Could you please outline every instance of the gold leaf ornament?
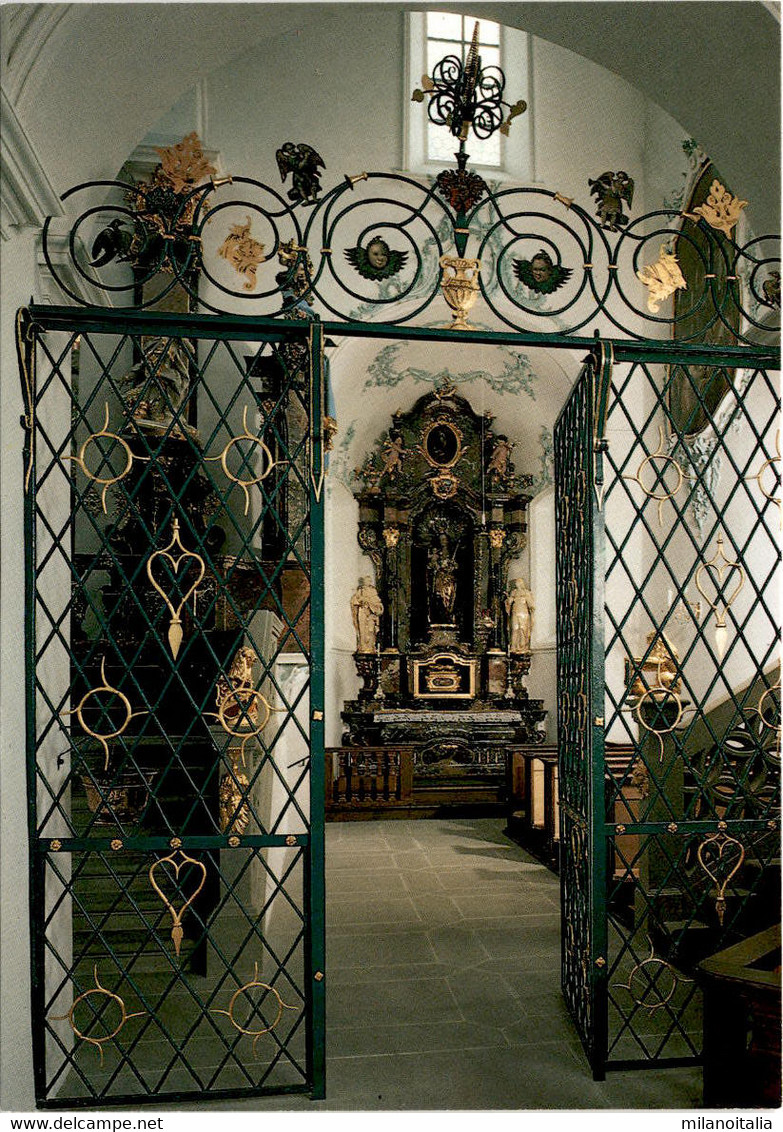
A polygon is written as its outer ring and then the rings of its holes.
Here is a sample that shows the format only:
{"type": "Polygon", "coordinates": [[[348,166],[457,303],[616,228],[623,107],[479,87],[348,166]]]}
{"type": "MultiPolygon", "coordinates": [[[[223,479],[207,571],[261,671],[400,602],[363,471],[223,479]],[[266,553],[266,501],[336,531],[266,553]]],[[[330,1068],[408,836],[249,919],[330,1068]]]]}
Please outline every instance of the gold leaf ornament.
{"type": "Polygon", "coordinates": [[[104,771],[108,771],[109,759],[109,751],[108,740],[117,738],[124,733],[133,718],[148,714],[147,710],[134,712],[127,696],[118,689],[108,683],[105,671],[105,656],[101,660],[101,684],[88,690],[82,698],[76,708],[62,713],[64,715],[76,715],[79,723],[86,734],[95,739],[101,744],[104,752],[104,771]],[[119,727],[109,732],[97,732],[86,723],[83,712],[89,699],[102,693],[107,693],[118,698],[124,709],[126,717],[119,727]]]}
{"type": "Polygon", "coordinates": [[[741,842],[723,832],[719,832],[707,838],[698,847],[697,858],[700,866],[716,887],[716,900],[715,907],[719,923],[723,925],[726,907],[725,893],[729,884],[742,865],[745,857],[745,849],[741,842]]]}
{"type": "Polygon", "coordinates": [[[131,470],[134,459],[149,461],[149,457],[137,456],[123,437],[116,433],[109,431],[109,423],[110,415],[108,402],[105,402],[105,412],[104,423],[101,429],[87,437],[77,455],[63,457],[63,461],[72,461],[80,468],[87,478],[97,484],[102,485],[101,502],[103,513],[107,514],[106,501],[107,489],[119,482],[127,476],[131,470]],[[117,476],[102,477],[92,472],[86,463],[86,454],[90,445],[97,442],[102,438],[112,438],[123,450],[126,464],[117,476]]]}
{"type": "MultiPolygon", "coordinates": [[[[247,420],[248,406],[243,408],[243,433],[231,437],[221,453],[217,456],[204,458],[206,462],[219,461],[227,478],[238,485],[243,491],[245,503],[244,510],[244,515],[248,514],[250,503],[249,488],[259,484],[283,461],[275,461],[273,454],[260,436],[254,436],[249,432],[247,420]],[[255,446],[259,450],[261,457],[259,462],[261,470],[259,475],[244,480],[234,475],[230,470],[228,464],[229,453],[235,445],[240,445],[243,441],[255,446]]],[[[243,465],[248,462],[244,458],[243,465]]]]}
{"type": "Polygon", "coordinates": [[[213,1008],[211,1013],[224,1015],[228,1017],[234,1027],[239,1033],[253,1038],[252,1049],[255,1060],[257,1043],[263,1035],[275,1029],[281,1019],[285,1009],[296,1010],[297,1008],[284,1002],[276,988],[259,980],[258,973],[258,962],[254,966],[254,972],[253,979],[238,988],[231,997],[227,1009],[213,1008]],[[257,1029],[252,1029],[242,1026],[237,1020],[234,1013],[237,1002],[243,997],[250,1001],[252,1006],[251,1020],[254,1014],[260,1014],[259,1004],[252,1004],[248,991],[258,988],[264,992],[264,998],[268,993],[272,996],[276,1004],[276,1013],[273,1021],[269,1024],[257,1029]]]}
{"type": "Polygon", "coordinates": [[[206,157],[198,134],[194,131],[174,145],[166,147],[154,147],[159,156],[163,174],[175,193],[187,192],[211,175],[217,174],[217,170],[206,157]]]}
{"type": "Polygon", "coordinates": [[[717,539],[717,549],[712,559],[701,564],[696,571],[695,580],[696,586],[715,616],[715,640],[718,659],[722,661],[726,651],[728,632],[726,622],[726,614],[744,586],[745,580],[745,571],[738,561],[728,559],[723,549],[723,534],[719,533],[717,539]],[[727,600],[723,600],[724,578],[737,571],[736,585],[727,600]],[[715,599],[711,600],[709,594],[701,585],[703,575],[709,575],[715,592],[715,599]]]}
{"type": "Polygon", "coordinates": [[[254,238],[250,233],[252,222],[250,216],[246,216],[246,224],[237,224],[232,226],[222,245],[218,249],[218,254],[229,262],[238,273],[245,276],[244,290],[253,291],[256,286],[256,272],[259,265],[265,261],[265,245],[254,238]]]}
{"type": "Polygon", "coordinates": [[[637,277],[649,290],[647,305],[651,313],[657,313],[664,301],[672,295],[677,289],[687,289],[687,283],[682,273],[676,254],[667,250],[666,244],[661,244],[658,260],[637,272],[637,277]]]}
{"type": "Polygon", "coordinates": [[[716,178],[712,183],[706,202],[694,208],[693,213],[683,213],[687,218],[697,221],[702,217],[711,227],[724,232],[729,239],[740,217],[742,211],[749,202],[732,195],[716,178]]]}
{"type": "Polygon", "coordinates": [[[480,292],[479,274],[481,269],[480,259],[466,258],[443,255],[439,261],[442,270],[441,291],[452,312],[453,321],[447,328],[455,330],[473,329],[466,317],[476,301],[480,292]]]}

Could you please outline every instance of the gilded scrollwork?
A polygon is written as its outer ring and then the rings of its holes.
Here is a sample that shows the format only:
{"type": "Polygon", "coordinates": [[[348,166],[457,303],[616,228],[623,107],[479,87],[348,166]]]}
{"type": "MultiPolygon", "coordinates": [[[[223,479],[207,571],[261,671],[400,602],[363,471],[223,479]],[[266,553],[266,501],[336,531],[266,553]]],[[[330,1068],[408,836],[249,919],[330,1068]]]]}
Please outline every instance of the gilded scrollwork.
{"type": "Polygon", "coordinates": [[[718,659],[722,660],[726,650],[728,632],[726,622],[726,615],[742,589],[746,579],[745,569],[739,562],[728,558],[723,549],[724,540],[722,533],[718,533],[716,551],[712,559],[702,562],[696,571],[695,578],[696,587],[704,598],[715,617],[715,640],[718,659]],[[736,585],[728,598],[723,598],[724,586],[724,577],[732,576],[736,571],[736,585]],[[714,601],[701,584],[704,575],[709,575],[715,590],[714,601]]]}
{"type": "Polygon", "coordinates": [[[654,630],[646,638],[651,649],[643,662],[641,658],[626,659],[626,683],[628,690],[628,704],[623,710],[632,711],[641,727],[656,737],[659,747],[659,761],[663,761],[665,736],[672,734],[680,724],[685,714],[691,710],[681,696],[682,687],[678,654],[672,643],[654,630]]]}
{"type": "Polygon", "coordinates": [[[168,641],[172,656],[176,660],[183,639],[182,612],[188,601],[195,593],[206,572],[206,563],[202,556],[185,548],[181,540],[179,524],[179,520],[175,518],[172,525],[172,538],[165,548],[152,553],[147,562],[147,575],[153,587],[163,599],[170,612],[170,623],[168,633],[168,641]],[[167,561],[176,576],[181,565],[189,560],[196,562],[198,567],[196,577],[176,605],[153,576],[153,562],[159,558],[167,561]],[[170,552],[178,547],[181,553],[174,557],[170,552]]]}
{"type": "Polygon", "coordinates": [[[185,914],[203,888],[207,877],[207,870],[203,862],[190,857],[181,849],[177,849],[168,856],[157,859],[150,867],[148,874],[150,883],[172,917],[171,939],[174,945],[175,954],[179,958],[184,932],[182,921],[185,914]],[[175,879],[178,883],[180,872],[187,866],[194,866],[200,876],[199,882],[190,895],[180,907],[176,908],[164,893],[156,879],[156,871],[160,870],[165,873],[164,865],[170,865],[174,872],[175,879]]]}
{"type": "Polygon", "coordinates": [[[637,271],[637,277],[649,289],[647,304],[651,313],[657,314],[662,304],[678,289],[687,289],[687,284],[678,261],[676,254],[668,250],[666,244],[661,245],[658,260],[644,267],[641,271],[637,271]]]}
{"type": "Polygon", "coordinates": [[[647,958],[636,963],[629,974],[627,983],[614,983],[612,987],[627,991],[637,1007],[646,1011],[651,1015],[671,1002],[680,982],[694,982],[679,973],[670,963],[656,956],[652,940],[647,937],[650,952],[647,958]]]}
{"type": "Polygon", "coordinates": [[[715,907],[719,923],[723,925],[727,905],[725,894],[730,883],[741,867],[745,858],[745,848],[741,842],[723,831],[713,834],[700,843],[697,853],[697,859],[700,866],[716,887],[716,900],[715,907]]]}
{"type": "Polygon", "coordinates": [[[120,435],[109,430],[109,424],[110,414],[108,402],[105,402],[105,413],[103,427],[97,432],[91,433],[83,443],[77,455],[63,457],[64,461],[71,461],[79,467],[88,479],[97,484],[102,485],[101,498],[102,511],[107,514],[106,501],[106,495],[108,488],[118,483],[126,477],[131,470],[134,460],[148,460],[149,457],[138,456],[134,453],[126,440],[120,435]],[[116,442],[124,452],[125,464],[122,470],[116,476],[101,477],[90,470],[86,460],[86,454],[90,445],[97,442],[102,438],[109,438],[116,442]]]}
{"type": "Polygon", "coordinates": [[[253,291],[256,286],[256,274],[258,266],[265,261],[265,245],[257,240],[251,234],[252,219],[248,216],[245,223],[233,225],[225,239],[218,249],[218,255],[226,259],[237,272],[245,277],[244,290],[253,291]]]}
{"type": "Polygon", "coordinates": [[[383,576],[384,555],[377,531],[374,526],[368,523],[360,523],[357,540],[362,550],[371,560],[375,568],[378,584],[380,584],[383,576]]]}
{"type": "Polygon", "coordinates": [[[232,760],[231,771],[222,776],[219,788],[219,825],[222,833],[235,835],[244,833],[250,821],[250,810],[246,800],[249,783],[247,776],[239,769],[236,761],[232,760]]]}
{"type": "Polygon", "coordinates": [[[670,500],[676,496],[688,476],[674,457],[665,451],[665,439],[663,426],[659,426],[659,444],[655,452],[643,457],[634,475],[624,474],[621,478],[637,483],[644,494],[658,503],[658,517],[659,525],[663,526],[663,517],[662,510],[664,502],[670,500]],[[665,469],[668,466],[675,469],[676,483],[674,487],[668,488],[664,481],[665,469]],[[646,486],[642,476],[648,465],[653,469],[654,481],[652,487],[646,486]],[[656,471],[653,464],[657,460],[661,461],[662,470],[656,471]],[[657,492],[652,489],[659,484],[664,490],[657,492]]]}
{"type": "Polygon", "coordinates": [[[783,526],[783,501],[779,495],[773,494],[774,488],[780,486],[780,472],[774,470],[773,465],[781,463],[781,432],[777,429],[775,444],[776,452],[775,456],[764,460],[757,473],[746,478],[757,482],[760,491],[765,498],[776,505],[778,509],[781,523],[783,526]],[[776,480],[771,489],[767,489],[762,482],[769,469],[776,480]]]}
{"type": "Polygon", "coordinates": [[[709,193],[705,202],[694,208],[693,213],[683,213],[684,216],[697,222],[702,217],[710,227],[723,232],[731,240],[732,232],[748,202],[733,195],[715,178],[711,185],[709,193]]]}
{"type": "Polygon", "coordinates": [[[122,691],[108,683],[105,671],[105,656],[101,661],[101,684],[91,688],[84,694],[76,708],[61,714],[70,715],[75,714],[82,729],[92,738],[96,739],[102,746],[104,753],[104,771],[108,770],[109,760],[109,740],[116,739],[124,733],[133,718],[148,714],[148,711],[134,711],[128,698],[122,691]],[[103,693],[107,693],[120,701],[124,710],[125,717],[120,726],[109,732],[99,732],[89,726],[85,720],[84,713],[85,708],[90,699],[94,697],[99,697],[103,693]]]}
{"type": "Polygon", "coordinates": [[[160,159],[160,166],[163,178],[170,184],[173,191],[177,193],[186,192],[210,176],[214,175],[217,171],[205,154],[197,132],[191,132],[174,145],[163,147],[155,147],[160,159]]]}

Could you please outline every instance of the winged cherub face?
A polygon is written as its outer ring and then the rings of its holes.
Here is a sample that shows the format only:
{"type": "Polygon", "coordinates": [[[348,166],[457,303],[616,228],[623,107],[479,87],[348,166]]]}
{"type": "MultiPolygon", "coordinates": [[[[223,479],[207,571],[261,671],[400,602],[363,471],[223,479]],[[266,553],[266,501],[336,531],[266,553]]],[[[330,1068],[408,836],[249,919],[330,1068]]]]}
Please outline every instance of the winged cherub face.
{"type": "Polygon", "coordinates": [[[531,261],[531,274],[536,283],[542,283],[547,282],[551,274],[553,265],[549,256],[542,254],[536,254],[531,261]]]}
{"type": "Polygon", "coordinates": [[[389,259],[389,248],[385,241],[378,237],[376,237],[369,242],[366,249],[367,260],[372,267],[376,269],[383,269],[388,265],[389,259]]]}

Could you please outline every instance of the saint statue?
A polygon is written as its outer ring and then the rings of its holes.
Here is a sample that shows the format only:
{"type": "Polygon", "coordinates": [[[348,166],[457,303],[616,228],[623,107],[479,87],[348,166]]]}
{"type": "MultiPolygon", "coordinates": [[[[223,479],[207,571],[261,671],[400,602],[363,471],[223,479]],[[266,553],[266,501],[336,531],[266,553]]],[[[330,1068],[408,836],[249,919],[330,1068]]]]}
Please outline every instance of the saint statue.
{"type": "Polygon", "coordinates": [[[375,652],[380,620],[380,616],[383,612],[383,605],[375,587],[368,579],[363,577],[358,579],[358,586],[351,599],[351,612],[357,640],[357,653],[371,653],[375,652]]]}
{"type": "Polygon", "coordinates": [[[190,382],[188,356],[182,344],[160,336],[149,336],[143,348],[143,360],[134,365],[120,381],[122,397],[131,412],[134,421],[141,427],[158,432],[165,432],[176,417],[177,423],[172,430],[173,434],[178,435],[187,428],[182,407],[189,390],[190,382]]]}
{"type": "Polygon", "coordinates": [[[533,623],[533,613],[535,606],[533,595],[523,578],[516,578],[513,582],[513,587],[506,597],[505,602],[505,608],[508,618],[509,652],[513,654],[526,654],[530,652],[530,645],[533,623]]]}
{"type": "Polygon", "coordinates": [[[430,594],[430,624],[454,625],[454,612],[457,588],[457,573],[456,550],[453,555],[450,551],[448,535],[440,534],[437,546],[430,547],[428,562],[430,594]]]}
{"type": "Polygon", "coordinates": [[[508,478],[511,449],[515,446],[504,437],[499,437],[494,442],[493,450],[487,465],[487,473],[490,478],[505,484],[508,478]]]}

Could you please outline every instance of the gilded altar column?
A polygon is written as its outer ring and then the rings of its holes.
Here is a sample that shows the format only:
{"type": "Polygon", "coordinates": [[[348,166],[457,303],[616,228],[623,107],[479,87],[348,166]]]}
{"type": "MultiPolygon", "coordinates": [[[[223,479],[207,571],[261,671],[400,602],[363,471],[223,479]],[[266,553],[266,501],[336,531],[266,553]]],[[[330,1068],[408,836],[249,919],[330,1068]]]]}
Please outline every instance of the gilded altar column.
{"type": "Polygon", "coordinates": [[[395,524],[388,524],[383,527],[382,533],[385,544],[385,575],[387,602],[387,631],[385,644],[387,649],[398,652],[398,611],[399,607],[398,592],[399,571],[398,562],[398,548],[400,537],[400,528],[395,524]]]}
{"type": "Polygon", "coordinates": [[[489,647],[487,651],[487,689],[489,697],[501,697],[505,694],[507,678],[506,634],[502,606],[502,562],[506,531],[502,526],[493,525],[488,532],[489,556],[487,606],[493,621],[493,627],[488,641],[489,647]]]}
{"type": "Polygon", "coordinates": [[[506,530],[501,526],[492,526],[489,531],[490,558],[489,577],[488,607],[494,620],[494,628],[489,642],[492,649],[501,651],[505,653],[507,649],[507,637],[502,605],[503,601],[503,554],[506,537],[506,530]]]}
{"type": "Polygon", "coordinates": [[[398,645],[399,633],[398,621],[400,612],[398,551],[400,540],[400,528],[393,522],[385,525],[382,531],[385,547],[385,571],[387,602],[387,624],[386,645],[380,657],[380,680],[381,690],[386,700],[392,704],[398,701],[400,693],[400,654],[398,645]]]}
{"type": "Polygon", "coordinates": [[[402,654],[407,653],[410,649],[411,568],[412,550],[412,536],[409,526],[400,526],[400,536],[396,547],[397,585],[397,635],[396,639],[397,647],[402,654]]]}

